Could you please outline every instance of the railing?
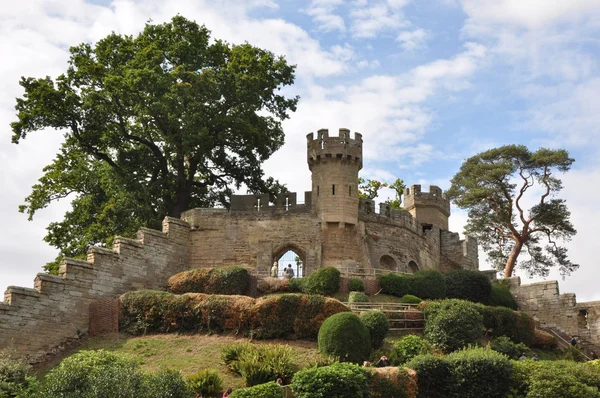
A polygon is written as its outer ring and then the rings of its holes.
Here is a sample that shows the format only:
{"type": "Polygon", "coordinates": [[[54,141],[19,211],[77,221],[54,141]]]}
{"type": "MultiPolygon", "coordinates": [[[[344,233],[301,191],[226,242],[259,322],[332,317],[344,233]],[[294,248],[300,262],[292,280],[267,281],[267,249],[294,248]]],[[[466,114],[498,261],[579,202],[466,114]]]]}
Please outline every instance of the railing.
{"type": "Polygon", "coordinates": [[[343,303],[354,312],[361,312],[373,310],[381,310],[386,316],[390,324],[390,331],[421,331],[424,327],[424,319],[423,312],[418,310],[416,304],[392,303],[351,303],[343,303]]]}
{"type": "Polygon", "coordinates": [[[343,267],[336,267],[340,272],[344,276],[374,276],[388,274],[388,273],[405,274],[410,275],[407,273],[399,272],[386,269],[372,268],[343,267]]]}
{"type": "MultiPolygon", "coordinates": [[[[549,327],[543,327],[542,329],[550,333],[562,343],[563,347],[567,347],[571,346],[571,342],[567,340],[559,333],[553,328],[549,327]]],[[[592,359],[591,358],[587,356],[583,350],[584,349],[579,350],[586,360],[590,361],[592,359]]]]}

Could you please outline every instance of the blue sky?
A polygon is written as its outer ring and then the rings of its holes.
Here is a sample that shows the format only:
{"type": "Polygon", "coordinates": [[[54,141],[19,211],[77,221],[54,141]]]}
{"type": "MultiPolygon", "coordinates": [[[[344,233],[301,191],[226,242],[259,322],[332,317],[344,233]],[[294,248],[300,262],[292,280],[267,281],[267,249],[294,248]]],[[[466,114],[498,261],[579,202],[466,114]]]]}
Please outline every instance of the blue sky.
{"type": "MultiPolygon", "coordinates": [[[[236,44],[245,41],[283,55],[298,67],[296,83],[288,92],[302,96],[297,112],[285,123],[286,145],[266,163],[265,170],[298,192],[310,189],[310,175],[305,163],[305,135],[323,127],[334,131],[343,126],[362,133],[365,141],[364,177],[391,181],[399,176],[408,184],[436,184],[445,189],[464,159],[488,148],[516,142],[535,149],[541,146],[567,148],[576,160],[573,170],[564,176],[565,192],[579,235],[569,244],[573,259],[582,268],[560,285],[562,290],[577,293],[580,300],[600,300],[595,282],[596,270],[597,208],[600,137],[600,0],[354,0],[316,0],[310,1],[272,0],[205,1],[179,0],[34,0],[6,3],[0,10],[0,50],[7,61],[0,64],[0,181],[3,191],[0,213],[6,225],[0,231],[0,291],[7,285],[29,286],[42,265],[56,255],[42,240],[46,224],[61,217],[69,202],[54,204],[30,222],[16,209],[40,175],[42,167],[51,161],[61,140],[60,132],[46,131],[35,134],[17,146],[10,143],[9,123],[14,120],[14,98],[22,94],[18,82],[19,76],[55,76],[65,70],[69,45],[96,41],[112,31],[128,34],[138,33],[146,21],[165,22],[178,13],[205,25],[213,31],[213,36],[236,44]]],[[[455,210],[450,227],[461,232],[466,214],[455,210]]]]}

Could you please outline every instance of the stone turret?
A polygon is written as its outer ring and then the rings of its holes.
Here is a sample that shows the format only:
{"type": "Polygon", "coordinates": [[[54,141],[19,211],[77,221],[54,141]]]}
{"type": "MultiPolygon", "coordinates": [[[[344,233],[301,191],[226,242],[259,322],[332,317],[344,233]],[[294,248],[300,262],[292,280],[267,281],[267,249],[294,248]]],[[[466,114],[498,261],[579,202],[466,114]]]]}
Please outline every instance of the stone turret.
{"type": "Polygon", "coordinates": [[[448,219],[450,215],[450,204],[449,200],[442,192],[441,188],[433,185],[429,186],[429,192],[421,192],[421,185],[412,185],[411,187],[404,190],[404,206],[419,223],[437,226],[442,230],[448,230],[448,219]]]}
{"type": "Polygon", "coordinates": [[[347,224],[355,225],[358,220],[358,173],[362,166],[362,135],[355,132],[355,139],[350,138],[350,130],[341,128],[338,137],[330,137],[327,129],[318,130],[316,140],[313,133],[307,134],[307,161],[312,174],[312,210],[322,223],[338,223],[341,229],[347,224]]]}

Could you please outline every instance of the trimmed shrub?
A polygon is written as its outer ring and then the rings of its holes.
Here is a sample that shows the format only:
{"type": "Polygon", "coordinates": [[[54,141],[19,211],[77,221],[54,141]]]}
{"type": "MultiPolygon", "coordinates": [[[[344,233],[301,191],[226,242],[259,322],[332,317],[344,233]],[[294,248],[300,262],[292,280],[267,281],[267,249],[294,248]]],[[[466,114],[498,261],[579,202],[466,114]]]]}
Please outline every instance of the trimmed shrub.
{"type": "Polygon", "coordinates": [[[365,294],[361,292],[356,291],[352,291],[349,293],[348,302],[351,303],[356,303],[369,302],[369,297],[365,294]]]}
{"type": "Polygon", "coordinates": [[[364,292],[365,288],[364,283],[361,279],[355,278],[353,278],[349,280],[349,290],[352,292],[364,292]]]}
{"type": "Polygon", "coordinates": [[[361,363],[368,358],[371,351],[371,340],[369,331],[357,315],[349,312],[345,312],[331,316],[324,321],[318,333],[318,343],[319,351],[324,355],[334,356],[340,358],[340,361],[347,362],[361,363]]]}
{"type": "Polygon", "coordinates": [[[483,334],[483,319],[478,310],[476,304],[467,301],[455,300],[445,300],[440,302],[432,303],[426,307],[424,312],[425,318],[425,325],[424,334],[426,339],[436,347],[446,352],[453,351],[478,342],[483,334]]]}
{"type": "Polygon", "coordinates": [[[347,307],[337,300],[315,295],[291,294],[274,295],[255,299],[245,296],[221,295],[210,295],[195,293],[176,295],[165,292],[144,290],[129,292],[121,296],[122,312],[120,330],[136,334],[152,332],[198,331],[205,330],[211,332],[232,331],[237,334],[244,334],[259,338],[295,337],[300,338],[316,338],[322,322],[328,317],[339,312],[348,311],[347,307]]]}
{"type": "Polygon", "coordinates": [[[268,382],[268,383],[258,385],[248,388],[240,389],[233,391],[229,398],[284,398],[283,390],[281,386],[274,382],[268,382]]]}
{"type": "Polygon", "coordinates": [[[533,340],[531,344],[533,347],[542,348],[548,348],[552,349],[557,347],[557,341],[556,337],[549,333],[543,330],[535,329],[534,332],[533,340]]]}
{"type": "Polygon", "coordinates": [[[417,398],[446,398],[451,396],[453,381],[452,375],[449,364],[444,358],[437,357],[431,354],[417,356],[411,359],[405,366],[415,370],[417,374],[418,391],[417,398]]]}
{"type": "Polygon", "coordinates": [[[307,279],[305,278],[293,278],[289,280],[289,282],[288,287],[290,292],[293,293],[299,293],[304,292],[307,279]]]}
{"type": "Polygon", "coordinates": [[[193,269],[179,273],[170,277],[168,281],[169,291],[176,294],[193,293],[199,293],[229,295],[242,295],[247,293],[250,281],[250,276],[248,272],[245,268],[234,266],[225,266],[225,267],[193,269]]]}
{"type": "Polygon", "coordinates": [[[460,269],[448,272],[444,275],[446,283],[446,296],[449,298],[453,298],[466,300],[474,302],[485,303],[488,301],[492,288],[489,280],[486,275],[478,271],[460,269]]]}
{"type": "Polygon", "coordinates": [[[369,397],[369,381],[367,369],[354,364],[344,363],[337,363],[332,365],[323,367],[307,369],[300,371],[294,375],[292,383],[292,388],[297,398],[312,398],[316,397],[339,398],[365,398],[369,397]]]}
{"type": "Polygon", "coordinates": [[[490,306],[500,306],[509,308],[513,310],[518,310],[518,305],[508,287],[502,284],[494,283],[492,285],[492,289],[489,298],[487,302],[490,306]]]}
{"type": "Polygon", "coordinates": [[[505,336],[518,343],[523,343],[527,345],[531,345],[535,330],[535,325],[530,316],[522,312],[514,311],[505,307],[492,307],[479,304],[477,308],[483,317],[484,325],[487,332],[496,337],[505,336]]]}
{"type": "Polygon", "coordinates": [[[394,367],[385,367],[383,368],[375,368],[369,369],[370,376],[369,379],[369,389],[371,398],[415,398],[417,390],[417,382],[416,371],[409,369],[394,367]]]}
{"type": "MultiPolygon", "coordinates": [[[[162,370],[155,374],[142,373],[142,390],[135,398],[188,398],[191,393],[180,372],[176,370],[162,370]]],[[[93,398],[98,398],[101,396],[93,394],[93,398]]]]}
{"type": "Polygon", "coordinates": [[[279,278],[275,278],[268,277],[257,280],[257,292],[261,295],[265,295],[269,294],[290,292],[290,279],[286,278],[281,279],[279,278]]]}
{"type": "Polygon", "coordinates": [[[217,370],[213,369],[202,369],[191,375],[187,376],[186,383],[192,392],[203,397],[216,397],[222,394],[223,388],[222,378],[217,370]]]}
{"type": "Polygon", "coordinates": [[[443,275],[438,270],[422,270],[414,273],[412,281],[412,294],[423,299],[442,299],[446,298],[446,281],[443,275]]]}
{"type": "Polygon", "coordinates": [[[417,297],[413,295],[407,294],[403,296],[402,296],[400,300],[401,303],[412,304],[418,304],[422,302],[422,300],[418,297],[417,297]]]}
{"type": "Polygon", "coordinates": [[[370,335],[371,340],[371,344],[373,348],[380,348],[383,344],[385,338],[390,328],[390,324],[387,318],[383,312],[375,310],[360,313],[360,319],[365,326],[368,330],[370,335]]]}
{"type": "Polygon", "coordinates": [[[561,357],[562,359],[577,362],[585,362],[587,359],[584,354],[578,347],[572,346],[567,346],[562,350],[561,357]]]}
{"type": "Polygon", "coordinates": [[[533,318],[529,315],[524,312],[515,312],[517,315],[517,325],[514,336],[509,336],[512,340],[516,342],[520,342],[530,346],[533,340],[535,332],[535,324],[533,318]]]}
{"type": "Polygon", "coordinates": [[[428,341],[417,335],[406,335],[395,342],[394,349],[398,363],[398,364],[402,365],[409,361],[413,358],[420,355],[428,354],[432,352],[432,348],[428,341]]]}
{"type": "Polygon", "coordinates": [[[19,356],[16,350],[10,349],[0,349],[0,397],[13,397],[18,395],[28,388],[31,380],[28,376],[30,371],[31,367],[23,357],[19,356]]]}
{"type": "Polygon", "coordinates": [[[391,295],[399,297],[412,293],[411,284],[411,277],[404,274],[400,274],[391,273],[387,274],[378,276],[379,281],[381,290],[382,293],[391,295]]]}
{"type": "Polygon", "coordinates": [[[493,339],[490,343],[490,348],[495,351],[506,355],[511,359],[518,359],[530,350],[525,344],[521,343],[515,343],[505,336],[501,336],[493,339]]]}
{"type": "Polygon", "coordinates": [[[247,343],[238,343],[223,348],[221,352],[221,358],[227,367],[234,373],[244,378],[247,386],[252,386],[266,383],[273,380],[280,378],[285,382],[289,382],[297,368],[293,360],[293,351],[288,345],[265,345],[257,346],[247,343]]]}
{"type": "Polygon", "coordinates": [[[508,394],[510,387],[508,382],[512,375],[512,369],[511,364],[506,356],[489,349],[481,348],[473,348],[450,353],[447,358],[450,367],[454,382],[454,386],[456,395],[464,398],[503,398],[508,394]]]}
{"type": "Polygon", "coordinates": [[[324,267],[315,271],[308,276],[304,285],[304,290],[308,293],[314,294],[331,295],[335,293],[339,290],[340,280],[340,271],[333,267],[324,267]]]}

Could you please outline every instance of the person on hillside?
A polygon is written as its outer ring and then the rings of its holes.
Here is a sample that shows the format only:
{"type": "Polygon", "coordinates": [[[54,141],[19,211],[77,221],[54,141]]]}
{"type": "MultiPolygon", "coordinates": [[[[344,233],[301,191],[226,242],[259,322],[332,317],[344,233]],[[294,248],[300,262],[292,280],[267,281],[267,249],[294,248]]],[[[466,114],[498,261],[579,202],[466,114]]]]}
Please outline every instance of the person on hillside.
{"type": "Polygon", "coordinates": [[[595,351],[591,351],[591,359],[593,360],[597,360],[599,358],[597,353],[595,351]]]}
{"type": "Polygon", "coordinates": [[[289,279],[293,278],[294,276],[294,271],[291,264],[288,264],[288,268],[285,269],[285,276],[289,279]]]}
{"type": "Polygon", "coordinates": [[[539,359],[537,355],[537,353],[533,352],[532,355],[532,360],[535,361],[539,361],[539,359]]]}
{"type": "Polygon", "coordinates": [[[572,346],[575,347],[577,344],[577,340],[575,336],[571,336],[571,340],[570,341],[572,346]]]}
{"type": "Polygon", "coordinates": [[[280,385],[278,386],[283,386],[283,382],[281,378],[279,378],[276,380],[276,384],[280,385]]]}
{"type": "Polygon", "coordinates": [[[232,388],[230,387],[228,388],[227,389],[224,393],[223,392],[222,398],[228,398],[232,392],[232,388]]]}
{"type": "Polygon", "coordinates": [[[377,367],[386,367],[390,366],[390,363],[387,357],[384,355],[379,359],[375,365],[377,367]]]}
{"type": "Polygon", "coordinates": [[[272,266],[271,269],[270,273],[272,278],[277,278],[278,276],[278,263],[275,261],[272,266]]]}
{"type": "Polygon", "coordinates": [[[519,361],[523,361],[527,359],[526,355],[524,354],[522,354],[518,359],[519,361]]]}

